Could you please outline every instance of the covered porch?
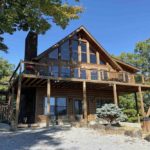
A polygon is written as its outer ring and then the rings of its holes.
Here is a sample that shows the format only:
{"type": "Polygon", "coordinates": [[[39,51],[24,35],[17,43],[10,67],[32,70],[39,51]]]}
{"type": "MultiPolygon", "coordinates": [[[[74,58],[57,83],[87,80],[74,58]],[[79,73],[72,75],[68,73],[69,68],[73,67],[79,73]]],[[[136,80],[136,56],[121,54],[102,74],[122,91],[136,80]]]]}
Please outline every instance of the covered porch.
{"type": "Polygon", "coordinates": [[[54,117],[57,121],[62,120],[63,116],[59,111],[58,107],[62,107],[66,110],[63,110],[65,114],[65,120],[66,118],[70,121],[81,120],[87,123],[87,122],[95,119],[96,109],[98,105],[102,105],[104,103],[113,103],[119,106],[119,95],[126,93],[135,93],[135,100],[137,105],[137,93],[139,94],[140,108],[136,105],[137,112],[138,115],[138,109],[142,109],[142,115],[145,116],[145,114],[142,91],[150,90],[150,86],[138,84],[129,84],[117,82],[91,81],[80,79],[68,79],[43,77],[37,77],[25,75],[22,75],[22,77],[16,81],[19,84],[16,88],[17,97],[16,108],[16,124],[18,123],[18,119],[20,110],[20,106],[21,92],[22,91],[28,88],[33,88],[36,92],[35,100],[36,98],[34,115],[35,122],[46,122],[46,126],[50,126],[49,125],[54,117]],[[47,106],[45,106],[45,101],[47,101],[47,106]],[[59,101],[65,101],[63,102],[59,104],[59,101]]]}

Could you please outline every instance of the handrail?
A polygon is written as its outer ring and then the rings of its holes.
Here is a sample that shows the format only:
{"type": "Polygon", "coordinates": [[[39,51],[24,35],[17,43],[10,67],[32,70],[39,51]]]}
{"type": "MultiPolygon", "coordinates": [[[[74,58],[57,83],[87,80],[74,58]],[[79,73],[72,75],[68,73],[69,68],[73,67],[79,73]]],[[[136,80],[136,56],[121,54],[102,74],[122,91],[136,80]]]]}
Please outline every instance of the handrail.
{"type": "Polygon", "coordinates": [[[21,61],[20,61],[17,66],[9,80],[9,84],[10,83],[12,79],[15,75],[17,71],[20,67],[21,65],[21,61]]]}
{"type": "MultiPolygon", "coordinates": [[[[123,71],[119,72],[104,70],[106,69],[87,68],[83,66],[81,66],[81,67],[77,65],[78,66],[74,66],[74,64],[67,64],[69,63],[65,64],[64,63],[65,67],[76,67],[81,69],[90,70],[90,71],[93,70],[97,70],[98,74],[98,81],[99,79],[103,80],[102,76],[103,78],[105,76],[103,70],[109,74],[107,74],[108,76],[108,80],[115,80],[115,79],[121,82],[136,83],[141,82],[139,83],[145,84],[146,82],[145,77],[142,75],[136,74],[132,74],[128,72],[123,71]],[[140,76],[141,79],[137,81],[136,82],[136,77],[140,76]],[[102,75],[100,73],[100,77],[99,75],[99,72],[102,73],[102,75]],[[122,77],[120,76],[121,74],[122,76],[122,77]]],[[[47,63],[49,64],[44,63],[40,63],[31,61],[20,61],[20,62],[15,70],[12,75],[9,81],[10,83],[11,81],[20,67],[21,67],[22,64],[24,64],[25,68],[23,68],[23,71],[28,71],[27,66],[27,64],[31,65],[47,67],[52,66],[54,62],[52,62],[54,61],[47,63]]],[[[35,67],[36,69],[35,69],[37,74],[41,72],[39,71],[43,71],[44,70],[40,70],[41,68],[38,70],[36,70],[37,68],[35,67]]],[[[59,65],[59,63],[62,63],[60,62],[55,62],[55,63],[59,65]]],[[[51,75],[49,74],[47,74],[49,73],[47,71],[46,74],[47,75],[51,75]]],[[[30,72],[29,70],[29,74],[33,74],[32,73],[32,72],[30,73],[30,72]]],[[[55,73],[55,71],[51,72],[54,73],[55,73]]],[[[88,78],[88,74],[86,77],[88,78]]],[[[77,77],[80,78],[80,77],[81,76],[77,77]]],[[[45,72],[42,72],[44,73],[45,73],[45,72]]]]}

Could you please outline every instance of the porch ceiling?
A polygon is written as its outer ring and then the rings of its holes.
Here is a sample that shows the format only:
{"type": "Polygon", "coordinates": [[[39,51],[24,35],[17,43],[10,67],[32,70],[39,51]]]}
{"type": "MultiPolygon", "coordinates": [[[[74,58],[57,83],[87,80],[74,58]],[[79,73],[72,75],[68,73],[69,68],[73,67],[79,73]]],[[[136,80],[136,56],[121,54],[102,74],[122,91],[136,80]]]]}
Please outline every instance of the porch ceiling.
{"type": "MultiPolygon", "coordinates": [[[[61,80],[56,80],[52,79],[51,82],[51,86],[54,88],[58,88],[75,89],[81,89],[82,91],[82,81],[77,81],[61,80]]],[[[47,79],[41,78],[33,78],[23,77],[22,80],[22,87],[46,87],[47,85],[47,79]]],[[[112,91],[113,89],[113,83],[105,83],[93,82],[95,81],[91,82],[86,81],[87,85],[87,90],[97,90],[112,91]]],[[[136,85],[131,85],[119,84],[118,82],[117,87],[117,91],[120,92],[126,92],[130,93],[134,92],[138,92],[138,84],[136,85]]],[[[143,85],[141,87],[143,91],[150,90],[150,86],[147,86],[143,85]]]]}

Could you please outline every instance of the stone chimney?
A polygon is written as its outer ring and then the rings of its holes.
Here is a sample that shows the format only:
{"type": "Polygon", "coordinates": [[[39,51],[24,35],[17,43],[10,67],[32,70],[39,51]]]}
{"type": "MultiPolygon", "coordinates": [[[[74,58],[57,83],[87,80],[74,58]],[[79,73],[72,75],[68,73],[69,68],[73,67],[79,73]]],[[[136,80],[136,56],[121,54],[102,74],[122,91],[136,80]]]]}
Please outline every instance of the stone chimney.
{"type": "Polygon", "coordinates": [[[24,60],[26,61],[30,61],[35,57],[37,56],[37,49],[38,39],[38,35],[34,32],[32,32],[30,31],[27,36],[25,42],[25,55],[24,60]]]}

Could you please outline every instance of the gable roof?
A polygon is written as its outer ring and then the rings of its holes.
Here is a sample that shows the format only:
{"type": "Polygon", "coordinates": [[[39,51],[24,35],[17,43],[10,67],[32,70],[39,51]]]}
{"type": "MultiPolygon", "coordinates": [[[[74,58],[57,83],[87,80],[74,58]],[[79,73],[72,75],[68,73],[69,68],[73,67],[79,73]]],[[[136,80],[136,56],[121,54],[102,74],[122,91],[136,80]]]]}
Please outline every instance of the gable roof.
{"type": "Polygon", "coordinates": [[[123,70],[121,66],[122,65],[124,65],[130,68],[131,69],[135,70],[133,71],[135,72],[139,71],[139,69],[133,66],[123,62],[122,61],[111,57],[111,56],[102,46],[88,31],[83,25],[81,26],[72,32],[64,38],[49,48],[40,54],[36,57],[35,56],[34,60],[38,60],[40,59],[47,54],[53,49],[58,47],[61,44],[67,40],[71,37],[75,35],[75,34],[81,32],[79,31],[83,31],[94,44],[97,45],[97,46],[101,52],[105,55],[111,64],[116,70],[121,71],[123,70]]]}
{"type": "Polygon", "coordinates": [[[132,65],[121,60],[117,58],[112,57],[113,60],[117,62],[120,66],[125,67],[132,71],[133,73],[137,73],[136,72],[140,71],[140,69],[132,65]]]}

